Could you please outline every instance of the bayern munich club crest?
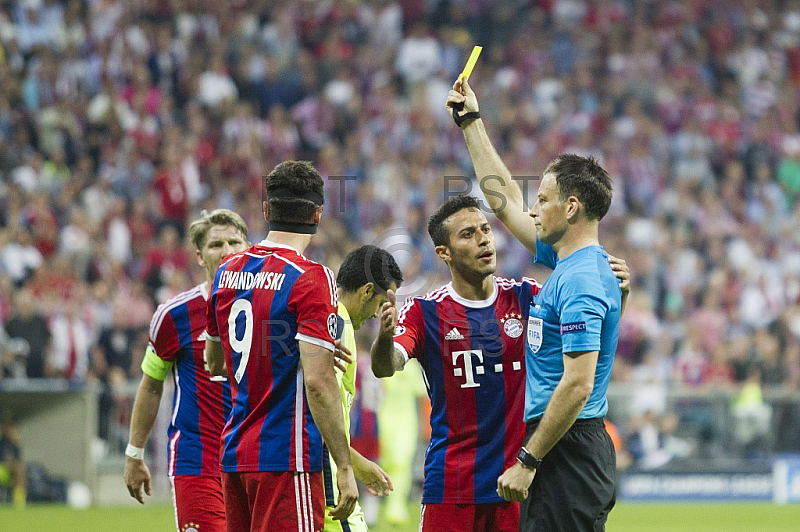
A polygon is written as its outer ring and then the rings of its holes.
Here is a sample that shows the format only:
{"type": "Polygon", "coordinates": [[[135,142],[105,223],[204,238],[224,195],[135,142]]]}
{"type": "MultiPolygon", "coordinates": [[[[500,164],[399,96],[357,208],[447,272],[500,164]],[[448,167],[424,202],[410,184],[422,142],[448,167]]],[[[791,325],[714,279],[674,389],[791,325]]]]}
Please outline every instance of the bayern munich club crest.
{"type": "Polygon", "coordinates": [[[503,323],[503,329],[506,335],[515,339],[521,336],[523,332],[523,325],[520,319],[522,315],[511,313],[513,314],[506,314],[504,318],[500,321],[503,323]]]}

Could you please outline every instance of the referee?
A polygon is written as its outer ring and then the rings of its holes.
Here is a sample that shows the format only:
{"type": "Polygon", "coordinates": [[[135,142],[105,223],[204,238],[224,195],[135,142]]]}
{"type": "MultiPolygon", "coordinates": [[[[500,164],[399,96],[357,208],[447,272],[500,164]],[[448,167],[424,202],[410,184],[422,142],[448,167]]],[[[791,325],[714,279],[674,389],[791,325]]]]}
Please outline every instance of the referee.
{"type": "Polygon", "coordinates": [[[621,287],[608,262],[608,256],[599,244],[598,224],[609,209],[612,197],[609,175],[593,158],[567,154],[559,156],[544,170],[535,205],[529,214],[524,207],[522,193],[495,151],[481,121],[476,96],[467,83],[457,80],[448,98],[448,107],[460,109],[453,112],[457,124],[462,128],[481,188],[501,222],[536,256],[536,261],[555,269],[531,304],[526,333],[526,439],[515,463],[498,478],[498,493],[507,500],[522,500],[520,531],[602,531],[615,501],[615,452],[603,422],[608,408],[606,395],[619,335],[619,321],[623,307],[621,287]],[[488,189],[492,183],[500,187],[488,189]]]}

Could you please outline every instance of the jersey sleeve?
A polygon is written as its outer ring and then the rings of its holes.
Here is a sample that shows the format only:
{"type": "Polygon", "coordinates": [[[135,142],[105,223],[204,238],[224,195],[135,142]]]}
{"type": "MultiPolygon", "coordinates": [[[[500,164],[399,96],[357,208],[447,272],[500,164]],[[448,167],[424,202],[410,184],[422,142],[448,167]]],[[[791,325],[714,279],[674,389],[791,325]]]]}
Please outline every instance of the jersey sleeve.
{"type": "Polygon", "coordinates": [[[552,270],[555,269],[557,261],[557,255],[552,246],[540,242],[537,236],[536,243],[536,250],[535,263],[541,264],[552,270]]]}
{"type": "Polygon", "coordinates": [[[206,338],[213,341],[220,342],[220,335],[218,326],[216,313],[217,293],[217,289],[219,285],[219,279],[224,268],[219,268],[216,272],[214,281],[212,285],[212,289],[208,296],[206,310],[206,338]]]}
{"type": "Polygon", "coordinates": [[[540,292],[541,286],[535,279],[523,277],[521,281],[514,289],[516,293],[524,319],[524,323],[527,323],[528,314],[531,303],[536,295],[540,292]]]}
{"type": "Polygon", "coordinates": [[[324,348],[333,351],[338,327],[338,301],[335,283],[335,277],[332,271],[326,267],[318,264],[304,272],[295,283],[289,298],[289,309],[296,315],[298,326],[295,338],[324,348]]]}
{"type": "Polygon", "coordinates": [[[409,299],[399,311],[398,322],[395,329],[394,342],[395,347],[402,353],[407,361],[411,358],[420,358],[424,339],[424,325],[421,307],[417,299],[409,299]]]}
{"type": "Polygon", "coordinates": [[[164,305],[158,308],[151,321],[149,333],[149,341],[156,355],[161,359],[173,363],[180,350],[180,342],[178,330],[170,313],[170,309],[164,305]]]}
{"type": "Polygon", "coordinates": [[[166,378],[174,363],[163,359],[158,356],[152,344],[148,344],[145,354],[142,361],[141,368],[143,373],[156,380],[163,382],[166,378]]]}
{"type": "Polygon", "coordinates": [[[562,350],[563,354],[579,351],[599,351],[601,347],[601,336],[603,321],[609,309],[608,303],[598,289],[599,280],[584,276],[575,276],[564,287],[558,303],[561,318],[560,323],[560,331],[562,342],[562,350]]]}
{"type": "Polygon", "coordinates": [[[541,283],[540,285],[534,278],[522,277],[522,289],[525,293],[529,293],[531,297],[535,297],[539,292],[541,288],[541,283]]]}

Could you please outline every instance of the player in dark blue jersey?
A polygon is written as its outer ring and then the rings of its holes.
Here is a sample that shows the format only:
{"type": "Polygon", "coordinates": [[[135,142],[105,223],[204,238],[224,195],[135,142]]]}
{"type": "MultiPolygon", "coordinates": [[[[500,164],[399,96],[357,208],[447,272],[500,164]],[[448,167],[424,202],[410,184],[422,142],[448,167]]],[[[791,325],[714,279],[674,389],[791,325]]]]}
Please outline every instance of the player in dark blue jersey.
{"type": "Polygon", "coordinates": [[[321,530],[324,525],[325,497],[321,470],[323,439],[337,468],[338,499],[331,514],[334,519],[344,519],[351,514],[358,496],[343,419],[340,390],[334,371],[333,353],[337,327],[337,295],[334,274],[328,268],[301,255],[316,232],[324,203],[324,182],[309,162],[287,161],[277,165],[264,181],[269,199],[264,210],[271,229],[265,241],[225,260],[217,271],[208,299],[206,352],[212,373],[227,373],[232,389],[232,410],[222,434],[222,476],[228,531],[321,530]]]}
{"type": "Polygon", "coordinates": [[[168,472],[174,492],[175,515],[179,531],[194,526],[207,531],[222,532],[226,529],[220,470],[220,436],[231,407],[230,384],[212,379],[204,360],[206,317],[206,301],[213,278],[221,260],[229,254],[244,250],[247,246],[247,226],[239,215],[227,209],[218,209],[209,213],[203,212],[201,217],[189,226],[189,236],[196,249],[196,260],[206,271],[206,282],[176,296],[158,307],[151,322],[149,343],[142,365],[143,374],[133,407],[124,478],[131,496],[144,503],[142,489],[150,495],[150,472],[143,459],[145,444],[153,428],[162,394],[164,381],[171,372],[175,382],[172,414],[168,435],[168,472]]]}
{"type": "Polygon", "coordinates": [[[498,494],[511,501],[522,500],[520,529],[524,531],[604,531],[606,519],[615,502],[615,452],[602,420],[607,411],[606,395],[619,333],[619,321],[623,307],[622,291],[599,240],[598,224],[609,209],[612,195],[609,175],[593,158],[567,154],[557,157],[544,171],[534,207],[527,213],[520,189],[497,154],[480,119],[477,98],[466,82],[457,80],[448,98],[447,106],[471,115],[465,120],[457,120],[464,134],[479,182],[495,214],[530,251],[556,268],[530,306],[527,324],[526,442],[519,452],[518,461],[498,478],[498,494]]]}

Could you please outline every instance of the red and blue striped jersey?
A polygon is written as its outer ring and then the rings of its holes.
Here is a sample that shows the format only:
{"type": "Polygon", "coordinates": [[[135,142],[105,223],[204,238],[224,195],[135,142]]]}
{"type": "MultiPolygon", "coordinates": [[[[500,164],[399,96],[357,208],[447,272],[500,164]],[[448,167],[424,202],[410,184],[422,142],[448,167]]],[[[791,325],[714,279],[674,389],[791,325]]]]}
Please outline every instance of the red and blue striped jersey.
{"type": "Polygon", "coordinates": [[[320,471],[322,464],[322,440],[307,403],[299,349],[300,340],[332,351],[337,325],[337,298],[334,274],[331,270],[306,258],[292,248],[266,240],[228,259],[218,268],[208,303],[207,331],[210,338],[221,340],[232,391],[232,411],[223,431],[222,469],[226,472],[269,471],[320,471]]]}
{"type": "Polygon", "coordinates": [[[520,282],[494,277],[495,288],[492,297],[483,301],[469,301],[457,295],[451,283],[423,297],[409,300],[401,309],[395,333],[395,346],[408,358],[415,358],[420,362],[431,405],[431,440],[426,455],[422,503],[472,504],[502,502],[496,491],[498,478],[504,470],[514,464],[525,435],[523,416],[525,397],[525,331],[530,303],[541,286],[533,280],[525,279],[520,282]]]}
{"type": "Polygon", "coordinates": [[[173,363],[172,370],[175,386],[171,421],[168,431],[168,471],[170,475],[191,475],[220,476],[220,439],[224,425],[231,408],[231,391],[229,383],[210,381],[211,375],[204,360],[207,291],[204,283],[194,288],[178,295],[159,306],[151,320],[150,331],[150,345],[160,358],[173,363]]]}

